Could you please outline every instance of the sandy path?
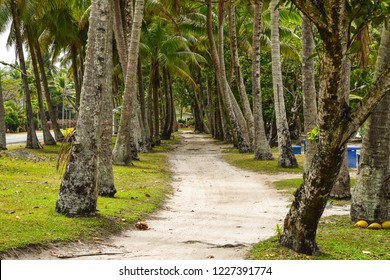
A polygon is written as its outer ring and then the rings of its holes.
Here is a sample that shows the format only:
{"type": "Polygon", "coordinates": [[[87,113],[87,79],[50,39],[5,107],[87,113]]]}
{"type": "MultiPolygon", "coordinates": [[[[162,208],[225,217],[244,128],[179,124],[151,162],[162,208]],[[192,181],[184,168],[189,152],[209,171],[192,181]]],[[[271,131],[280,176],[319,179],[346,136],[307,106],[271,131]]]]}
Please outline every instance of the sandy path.
{"type": "Polygon", "coordinates": [[[275,234],[275,226],[282,223],[287,212],[289,203],[286,197],[268,186],[268,182],[294,176],[290,174],[282,175],[261,175],[254,173],[240,170],[231,166],[221,159],[221,149],[225,146],[207,137],[190,133],[182,133],[182,144],[170,154],[170,163],[174,172],[174,194],[167,202],[164,208],[147,220],[150,229],[145,231],[129,230],[118,236],[114,236],[103,242],[95,244],[75,244],[64,247],[54,247],[50,250],[44,251],[39,254],[21,256],[21,258],[48,259],[56,258],[55,255],[76,257],[80,259],[203,259],[211,258],[220,259],[242,259],[251,245],[275,234]]]}

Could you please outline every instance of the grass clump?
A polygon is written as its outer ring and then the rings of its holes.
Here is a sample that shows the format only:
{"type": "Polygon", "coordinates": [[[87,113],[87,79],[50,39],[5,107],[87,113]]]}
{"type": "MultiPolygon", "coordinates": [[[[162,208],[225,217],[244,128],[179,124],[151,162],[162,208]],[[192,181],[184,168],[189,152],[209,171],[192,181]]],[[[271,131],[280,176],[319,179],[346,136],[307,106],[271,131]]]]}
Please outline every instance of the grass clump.
{"type": "Polygon", "coordinates": [[[127,228],[135,222],[144,218],[162,204],[164,200],[170,192],[171,173],[164,152],[170,150],[177,140],[164,141],[160,147],[156,147],[152,152],[140,154],[141,161],[134,162],[134,166],[127,167],[119,166],[114,166],[114,181],[117,192],[115,198],[98,198],[98,216],[90,218],[69,218],[55,212],[55,205],[61,181],[61,176],[56,170],[57,156],[60,146],[47,146],[40,150],[28,150],[17,146],[8,146],[9,150],[0,153],[0,253],[33,245],[43,245],[53,242],[64,242],[101,237],[127,228]]]}
{"type": "Polygon", "coordinates": [[[264,174],[290,173],[303,173],[304,154],[297,154],[295,155],[298,162],[298,168],[282,168],[278,166],[278,152],[277,148],[273,148],[272,151],[274,159],[266,161],[254,160],[254,156],[253,153],[241,153],[235,148],[225,148],[223,151],[223,159],[232,165],[246,170],[253,171],[264,174]]]}
{"type": "Polygon", "coordinates": [[[247,255],[247,259],[287,260],[304,260],[308,259],[319,260],[390,260],[390,231],[386,230],[372,230],[357,228],[350,224],[348,216],[333,216],[322,218],[319,224],[317,236],[317,242],[322,252],[319,256],[308,256],[303,254],[299,254],[278,244],[278,237],[275,236],[259,243],[252,248],[247,255]]]}

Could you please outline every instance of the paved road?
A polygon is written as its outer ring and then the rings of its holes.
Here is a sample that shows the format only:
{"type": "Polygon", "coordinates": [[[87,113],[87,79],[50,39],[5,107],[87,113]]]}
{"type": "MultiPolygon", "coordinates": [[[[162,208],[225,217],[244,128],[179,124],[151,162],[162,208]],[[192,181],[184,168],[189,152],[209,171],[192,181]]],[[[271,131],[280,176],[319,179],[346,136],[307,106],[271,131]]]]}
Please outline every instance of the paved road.
{"type": "MultiPolygon", "coordinates": [[[[27,139],[27,134],[25,133],[20,133],[16,134],[7,134],[6,137],[6,143],[8,144],[12,144],[25,143],[27,139]]],[[[37,132],[37,136],[39,141],[43,141],[43,136],[42,132],[37,132]]]]}

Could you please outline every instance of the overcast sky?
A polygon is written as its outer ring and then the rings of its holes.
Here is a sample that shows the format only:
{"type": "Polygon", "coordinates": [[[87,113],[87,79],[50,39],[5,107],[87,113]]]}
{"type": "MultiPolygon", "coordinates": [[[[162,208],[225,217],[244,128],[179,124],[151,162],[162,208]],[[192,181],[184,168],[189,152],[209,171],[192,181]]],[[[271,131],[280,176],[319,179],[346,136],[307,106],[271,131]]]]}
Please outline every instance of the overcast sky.
{"type": "MultiPolygon", "coordinates": [[[[13,48],[11,48],[7,50],[6,45],[7,37],[9,33],[9,30],[6,30],[6,31],[0,34],[0,60],[9,63],[13,63],[15,60],[15,52],[13,48]]],[[[3,67],[3,65],[0,65],[0,67],[3,67]]]]}

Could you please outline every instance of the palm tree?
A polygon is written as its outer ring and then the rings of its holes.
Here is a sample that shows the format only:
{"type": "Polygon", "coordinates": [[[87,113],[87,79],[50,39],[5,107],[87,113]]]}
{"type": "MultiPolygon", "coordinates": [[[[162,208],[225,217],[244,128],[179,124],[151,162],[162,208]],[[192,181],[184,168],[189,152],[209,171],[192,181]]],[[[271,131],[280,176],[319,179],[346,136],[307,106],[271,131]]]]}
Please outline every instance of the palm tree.
{"type": "Polygon", "coordinates": [[[2,83],[2,78],[3,72],[2,74],[2,69],[0,69],[0,150],[6,150],[6,134],[5,115],[4,102],[3,98],[2,83]]]}
{"type": "Polygon", "coordinates": [[[253,20],[253,37],[252,44],[253,48],[252,61],[252,84],[253,104],[254,126],[254,156],[255,160],[269,160],[273,159],[272,151],[267,140],[264,125],[262,106],[262,100],[260,80],[260,51],[261,43],[260,45],[261,33],[261,24],[262,0],[255,0],[253,6],[254,13],[253,20]]]}
{"type": "MultiPolygon", "coordinates": [[[[302,90],[303,98],[304,130],[305,135],[311,132],[317,126],[317,103],[314,70],[314,59],[313,55],[314,51],[314,43],[313,28],[310,19],[303,15],[302,26],[302,90]]],[[[308,170],[316,150],[316,141],[307,139],[305,156],[304,169],[308,170]]]]}
{"type": "Polygon", "coordinates": [[[139,52],[139,44],[141,32],[141,26],[143,17],[144,5],[144,0],[137,0],[136,3],[134,15],[134,20],[132,25],[131,38],[129,45],[129,50],[127,56],[128,62],[127,60],[125,83],[125,88],[120,125],[113,153],[114,164],[121,165],[131,165],[134,151],[134,147],[131,147],[131,142],[135,145],[134,129],[131,122],[138,121],[138,116],[137,111],[138,107],[137,90],[137,67],[139,52]]]}
{"type": "Polygon", "coordinates": [[[279,0],[272,0],[270,5],[271,13],[271,23],[272,65],[272,72],[273,86],[275,109],[276,120],[278,135],[279,156],[278,161],[278,166],[286,168],[294,168],[298,166],[297,161],[292,151],[292,148],[289,129],[287,120],[284,100],[283,87],[281,64],[280,51],[279,24],[279,9],[278,11],[279,0]]]}
{"type": "Polygon", "coordinates": [[[23,42],[21,30],[22,30],[21,23],[21,7],[18,7],[16,0],[10,0],[11,10],[15,35],[15,42],[19,60],[21,70],[22,70],[21,76],[22,78],[25,97],[26,112],[27,120],[27,139],[26,148],[39,149],[40,145],[37,137],[35,128],[33,120],[33,113],[31,99],[30,90],[28,82],[26,66],[24,55],[23,46],[23,42]]]}
{"type": "MultiPolygon", "coordinates": [[[[389,210],[390,199],[389,198],[389,182],[390,166],[389,162],[390,138],[390,132],[388,128],[390,124],[390,113],[389,109],[390,103],[390,95],[388,92],[373,112],[366,122],[365,131],[363,138],[360,171],[357,177],[356,185],[353,190],[352,196],[351,215],[351,220],[355,222],[361,219],[371,222],[382,222],[390,219],[389,210]]],[[[382,72],[388,67],[390,60],[390,53],[385,50],[390,48],[390,30],[388,23],[387,21],[384,25],[374,79],[377,80],[382,72]]]]}
{"type": "Polygon", "coordinates": [[[37,93],[38,97],[39,115],[42,123],[42,127],[44,142],[45,145],[56,145],[56,141],[51,134],[47,121],[44,106],[42,92],[41,81],[38,68],[37,61],[34,44],[32,37],[30,26],[25,25],[25,31],[30,52],[30,56],[32,61],[32,65],[36,86],[37,93]]]}
{"type": "Polygon", "coordinates": [[[111,54],[107,52],[111,50],[112,38],[112,10],[111,1],[107,0],[93,0],[91,9],[90,26],[88,34],[88,46],[85,67],[85,75],[81,95],[80,111],[75,133],[65,173],[60,188],[56,204],[56,210],[68,216],[94,216],[96,212],[97,197],[98,193],[97,184],[97,167],[99,147],[99,138],[101,134],[99,130],[101,101],[106,94],[110,94],[110,89],[112,85],[107,84],[108,81],[107,76],[112,75],[111,54]]]}
{"type": "Polygon", "coordinates": [[[218,19],[218,41],[219,43],[218,50],[214,40],[212,21],[212,5],[211,1],[207,1],[207,31],[210,43],[211,54],[217,80],[218,87],[230,122],[232,126],[236,141],[240,152],[248,152],[252,150],[252,146],[250,142],[247,125],[244,117],[232,92],[227,80],[224,58],[224,41],[223,26],[224,22],[223,18],[224,8],[224,2],[219,0],[218,19]]]}
{"type": "Polygon", "coordinates": [[[240,97],[242,105],[243,113],[247,123],[249,135],[250,142],[252,146],[254,135],[253,137],[254,129],[254,121],[253,116],[245,86],[240,64],[239,59],[236,21],[236,11],[235,7],[234,0],[229,0],[229,27],[230,41],[232,57],[232,61],[234,72],[236,76],[238,86],[238,90],[240,97]]]}

